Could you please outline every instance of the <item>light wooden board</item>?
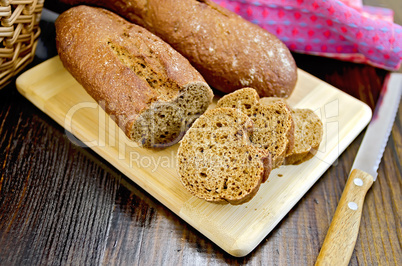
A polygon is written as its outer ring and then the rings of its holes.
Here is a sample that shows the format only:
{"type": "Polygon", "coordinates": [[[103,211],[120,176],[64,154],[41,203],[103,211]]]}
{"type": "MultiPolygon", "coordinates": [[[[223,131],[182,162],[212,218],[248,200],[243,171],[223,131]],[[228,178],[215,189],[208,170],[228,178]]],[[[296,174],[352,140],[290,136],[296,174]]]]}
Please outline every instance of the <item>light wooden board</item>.
{"type": "Polygon", "coordinates": [[[73,141],[77,138],[100,155],[167,207],[227,252],[235,256],[245,256],[259,244],[322,175],[337,159],[340,154],[366,126],[371,118],[371,109],[363,103],[299,69],[297,87],[288,102],[293,106],[313,109],[321,118],[324,125],[324,134],[322,143],[316,156],[309,161],[297,166],[283,166],[272,171],[267,182],[263,184],[255,197],[249,202],[240,206],[220,205],[209,203],[191,196],[180,184],[176,170],[176,153],[178,145],[159,151],[140,148],[134,143],[128,140],[124,134],[108,116],[63,67],[57,56],[21,74],[16,81],[19,92],[66,129],[67,136],[73,141]]]}

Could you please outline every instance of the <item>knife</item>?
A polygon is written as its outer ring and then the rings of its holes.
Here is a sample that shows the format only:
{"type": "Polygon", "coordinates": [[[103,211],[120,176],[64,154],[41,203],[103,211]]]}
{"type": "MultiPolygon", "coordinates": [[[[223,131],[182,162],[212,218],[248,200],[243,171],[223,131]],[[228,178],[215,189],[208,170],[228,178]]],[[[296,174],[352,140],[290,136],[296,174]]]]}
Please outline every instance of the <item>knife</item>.
{"type": "Polygon", "coordinates": [[[402,87],[402,74],[398,73],[391,73],[382,89],[371,120],[368,126],[360,147],[357,153],[350,173],[343,192],[319,254],[315,265],[319,266],[324,265],[348,265],[354,249],[358,234],[364,200],[366,194],[378,176],[377,171],[392,128],[398,107],[400,102],[402,87]]]}

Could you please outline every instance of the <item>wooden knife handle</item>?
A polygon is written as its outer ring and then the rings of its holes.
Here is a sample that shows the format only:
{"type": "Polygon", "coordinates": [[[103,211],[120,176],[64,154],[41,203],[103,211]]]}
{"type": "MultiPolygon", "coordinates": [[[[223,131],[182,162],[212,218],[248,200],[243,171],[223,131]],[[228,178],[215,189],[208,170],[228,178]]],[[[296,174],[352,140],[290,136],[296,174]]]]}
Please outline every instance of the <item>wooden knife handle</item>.
{"type": "Polygon", "coordinates": [[[354,168],[348,179],[326,236],[315,265],[319,266],[324,265],[334,265],[339,266],[344,265],[348,265],[354,249],[358,234],[365,195],[372,185],[374,181],[373,177],[365,172],[354,168]]]}

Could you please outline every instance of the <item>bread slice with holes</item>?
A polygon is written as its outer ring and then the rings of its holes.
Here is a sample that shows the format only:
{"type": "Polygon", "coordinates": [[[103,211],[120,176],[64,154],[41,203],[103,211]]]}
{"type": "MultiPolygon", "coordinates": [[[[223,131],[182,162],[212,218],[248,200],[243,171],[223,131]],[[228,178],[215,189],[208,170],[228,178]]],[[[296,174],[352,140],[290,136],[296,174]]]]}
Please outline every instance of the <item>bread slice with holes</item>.
{"type": "Polygon", "coordinates": [[[270,154],[263,149],[254,146],[250,141],[249,136],[254,124],[248,116],[233,108],[216,108],[208,110],[196,120],[180,142],[178,150],[178,171],[181,182],[192,195],[211,202],[220,203],[229,203],[235,205],[245,203],[254,197],[262,183],[266,181],[271,170],[271,163],[270,154]]]}
{"type": "Polygon", "coordinates": [[[290,155],[285,158],[285,164],[299,164],[308,160],[312,158],[317,152],[323,136],[323,125],[321,120],[312,110],[308,109],[294,109],[292,113],[295,123],[295,144],[293,149],[290,155]]]}
{"type": "Polygon", "coordinates": [[[269,106],[263,105],[259,103],[259,97],[256,91],[251,88],[244,88],[223,96],[217,103],[217,107],[227,107],[236,108],[250,117],[254,125],[253,131],[250,138],[252,143],[257,147],[267,150],[272,155],[272,167],[276,168],[283,164],[286,155],[293,149],[294,137],[294,125],[290,109],[288,107],[285,103],[279,101],[269,106]]]}
{"type": "Polygon", "coordinates": [[[164,147],[177,143],[194,120],[202,114],[211,103],[213,96],[212,91],[199,72],[179,53],[158,37],[141,27],[128,22],[117,15],[104,9],[86,6],[78,6],[61,13],[56,22],[56,43],[59,56],[65,67],[72,75],[105,110],[116,122],[130,139],[145,147],[164,147]]]}
{"type": "MultiPolygon", "coordinates": [[[[299,164],[308,160],[312,158],[317,152],[323,136],[323,124],[321,120],[312,110],[308,109],[295,109],[291,108],[292,115],[294,123],[294,147],[286,157],[284,163],[289,165],[290,164],[299,164]]],[[[265,97],[260,99],[260,103],[266,105],[270,105],[276,102],[280,101],[286,103],[286,100],[280,98],[270,97],[265,97]]]]}

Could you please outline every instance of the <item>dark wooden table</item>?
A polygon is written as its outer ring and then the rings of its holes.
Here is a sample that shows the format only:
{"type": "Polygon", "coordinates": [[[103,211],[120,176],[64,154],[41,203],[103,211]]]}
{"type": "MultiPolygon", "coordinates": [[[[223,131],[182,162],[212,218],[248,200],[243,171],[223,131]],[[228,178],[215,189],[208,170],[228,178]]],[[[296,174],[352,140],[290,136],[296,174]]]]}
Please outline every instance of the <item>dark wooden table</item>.
{"type": "MultiPolygon", "coordinates": [[[[93,265],[102,264],[129,265],[200,265],[213,264],[288,265],[313,265],[323,242],[363,135],[359,135],[337,160],[253,252],[243,258],[232,257],[178,217],[88,148],[83,148],[69,140],[63,128],[39,110],[16,91],[16,86],[12,83],[0,91],[0,265],[34,265],[53,264],[93,265]]],[[[351,260],[350,265],[402,265],[402,110],[401,105],[378,172],[380,176],[366,196],[358,239],[351,260]]],[[[368,66],[305,55],[294,54],[299,67],[374,106],[387,71],[368,66]]],[[[398,0],[371,0],[364,3],[393,8],[396,22],[402,24],[402,3],[398,0]]],[[[42,37],[48,48],[46,57],[55,53],[52,37],[42,37]]],[[[44,31],[52,31],[54,25],[44,22],[40,25],[44,31]]],[[[30,67],[47,58],[36,58],[30,67]]]]}

